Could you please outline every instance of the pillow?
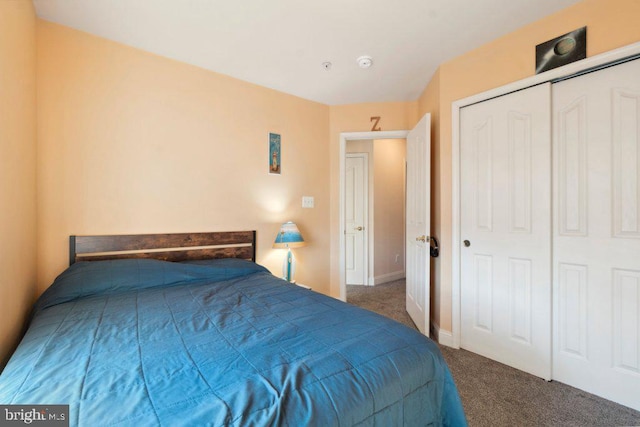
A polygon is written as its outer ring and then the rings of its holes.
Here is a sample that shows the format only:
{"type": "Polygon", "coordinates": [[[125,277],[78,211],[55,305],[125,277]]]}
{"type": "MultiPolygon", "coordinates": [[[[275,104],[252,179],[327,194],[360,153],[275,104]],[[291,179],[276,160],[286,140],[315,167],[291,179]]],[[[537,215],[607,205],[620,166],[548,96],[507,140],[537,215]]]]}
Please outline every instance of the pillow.
{"type": "Polygon", "coordinates": [[[34,307],[36,311],[58,304],[84,297],[98,295],[105,295],[147,288],[171,286],[181,283],[189,283],[197,281],[205,281],[209,283],[231,279],[259,272],[268,272],[266,268],[252,262],[238,259],[227,259],[196,261],[178,263],[149,259],[123,259],[105,261],[77,262],[69,267],[55,279],[53,283],[41,296],[34,307]]]}

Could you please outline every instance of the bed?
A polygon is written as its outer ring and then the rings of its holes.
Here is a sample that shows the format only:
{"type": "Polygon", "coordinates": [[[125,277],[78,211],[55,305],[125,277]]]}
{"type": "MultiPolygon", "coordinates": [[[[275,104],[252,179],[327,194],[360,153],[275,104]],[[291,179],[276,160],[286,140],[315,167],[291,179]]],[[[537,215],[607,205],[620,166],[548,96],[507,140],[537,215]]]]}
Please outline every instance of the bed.
{"type": "Polygon", "coordinates": [[[70,425],[93,426],[101,425],[238,426],[466,425],[466,421],[453,380],[436,344],[416,331],[384,317],[284,281],[255,263],[255,231],[117,236],[71,236],[70,241],[70,265],[36,301],[27,332],[0,376],[0,404],[69,404],[70,425]]]}

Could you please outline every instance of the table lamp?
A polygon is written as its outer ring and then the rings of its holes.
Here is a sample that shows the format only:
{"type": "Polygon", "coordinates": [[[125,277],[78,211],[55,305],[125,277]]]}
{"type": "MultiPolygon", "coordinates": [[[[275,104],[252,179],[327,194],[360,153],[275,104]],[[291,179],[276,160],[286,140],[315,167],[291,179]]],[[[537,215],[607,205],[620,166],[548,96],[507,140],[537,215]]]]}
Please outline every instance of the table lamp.
{"type": "Polygon", "coordinates": [[[273,248],[282,249],[287,249],[287,255],[283,263],[283,279],[293,283],[294,282],[295,266],[295,259],[291,250],[293,248],[305,246],[306,244],[302,236],[295,223],[288,221],[282,225],[276,237],[273,248]]]}

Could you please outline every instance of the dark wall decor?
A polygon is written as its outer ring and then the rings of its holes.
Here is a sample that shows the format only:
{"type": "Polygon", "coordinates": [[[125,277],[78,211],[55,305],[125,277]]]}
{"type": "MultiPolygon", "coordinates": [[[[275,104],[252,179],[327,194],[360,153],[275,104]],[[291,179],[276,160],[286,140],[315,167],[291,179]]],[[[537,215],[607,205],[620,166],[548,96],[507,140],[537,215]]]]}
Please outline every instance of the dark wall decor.
{"type": "Polygon", "coordinates": [[[536,46],[536,74],[537,74],[586,58],[586,54],[587,38],[586,40],[587,27],[583,27],[540,44],[536,46]]]}

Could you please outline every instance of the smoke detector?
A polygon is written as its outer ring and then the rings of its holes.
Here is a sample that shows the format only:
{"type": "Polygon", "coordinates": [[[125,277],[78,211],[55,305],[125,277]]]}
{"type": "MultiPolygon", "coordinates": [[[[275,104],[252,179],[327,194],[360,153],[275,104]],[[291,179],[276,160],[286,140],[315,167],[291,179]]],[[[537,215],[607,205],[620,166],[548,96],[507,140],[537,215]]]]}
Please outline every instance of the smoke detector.
{"type": "Polygon", "coordinates": [[[357,62],[360,68],[367,69],[371,67],[373,63],[372,57],[364,55],[366,56],[361,56],[357,58],[357,62]]]}

